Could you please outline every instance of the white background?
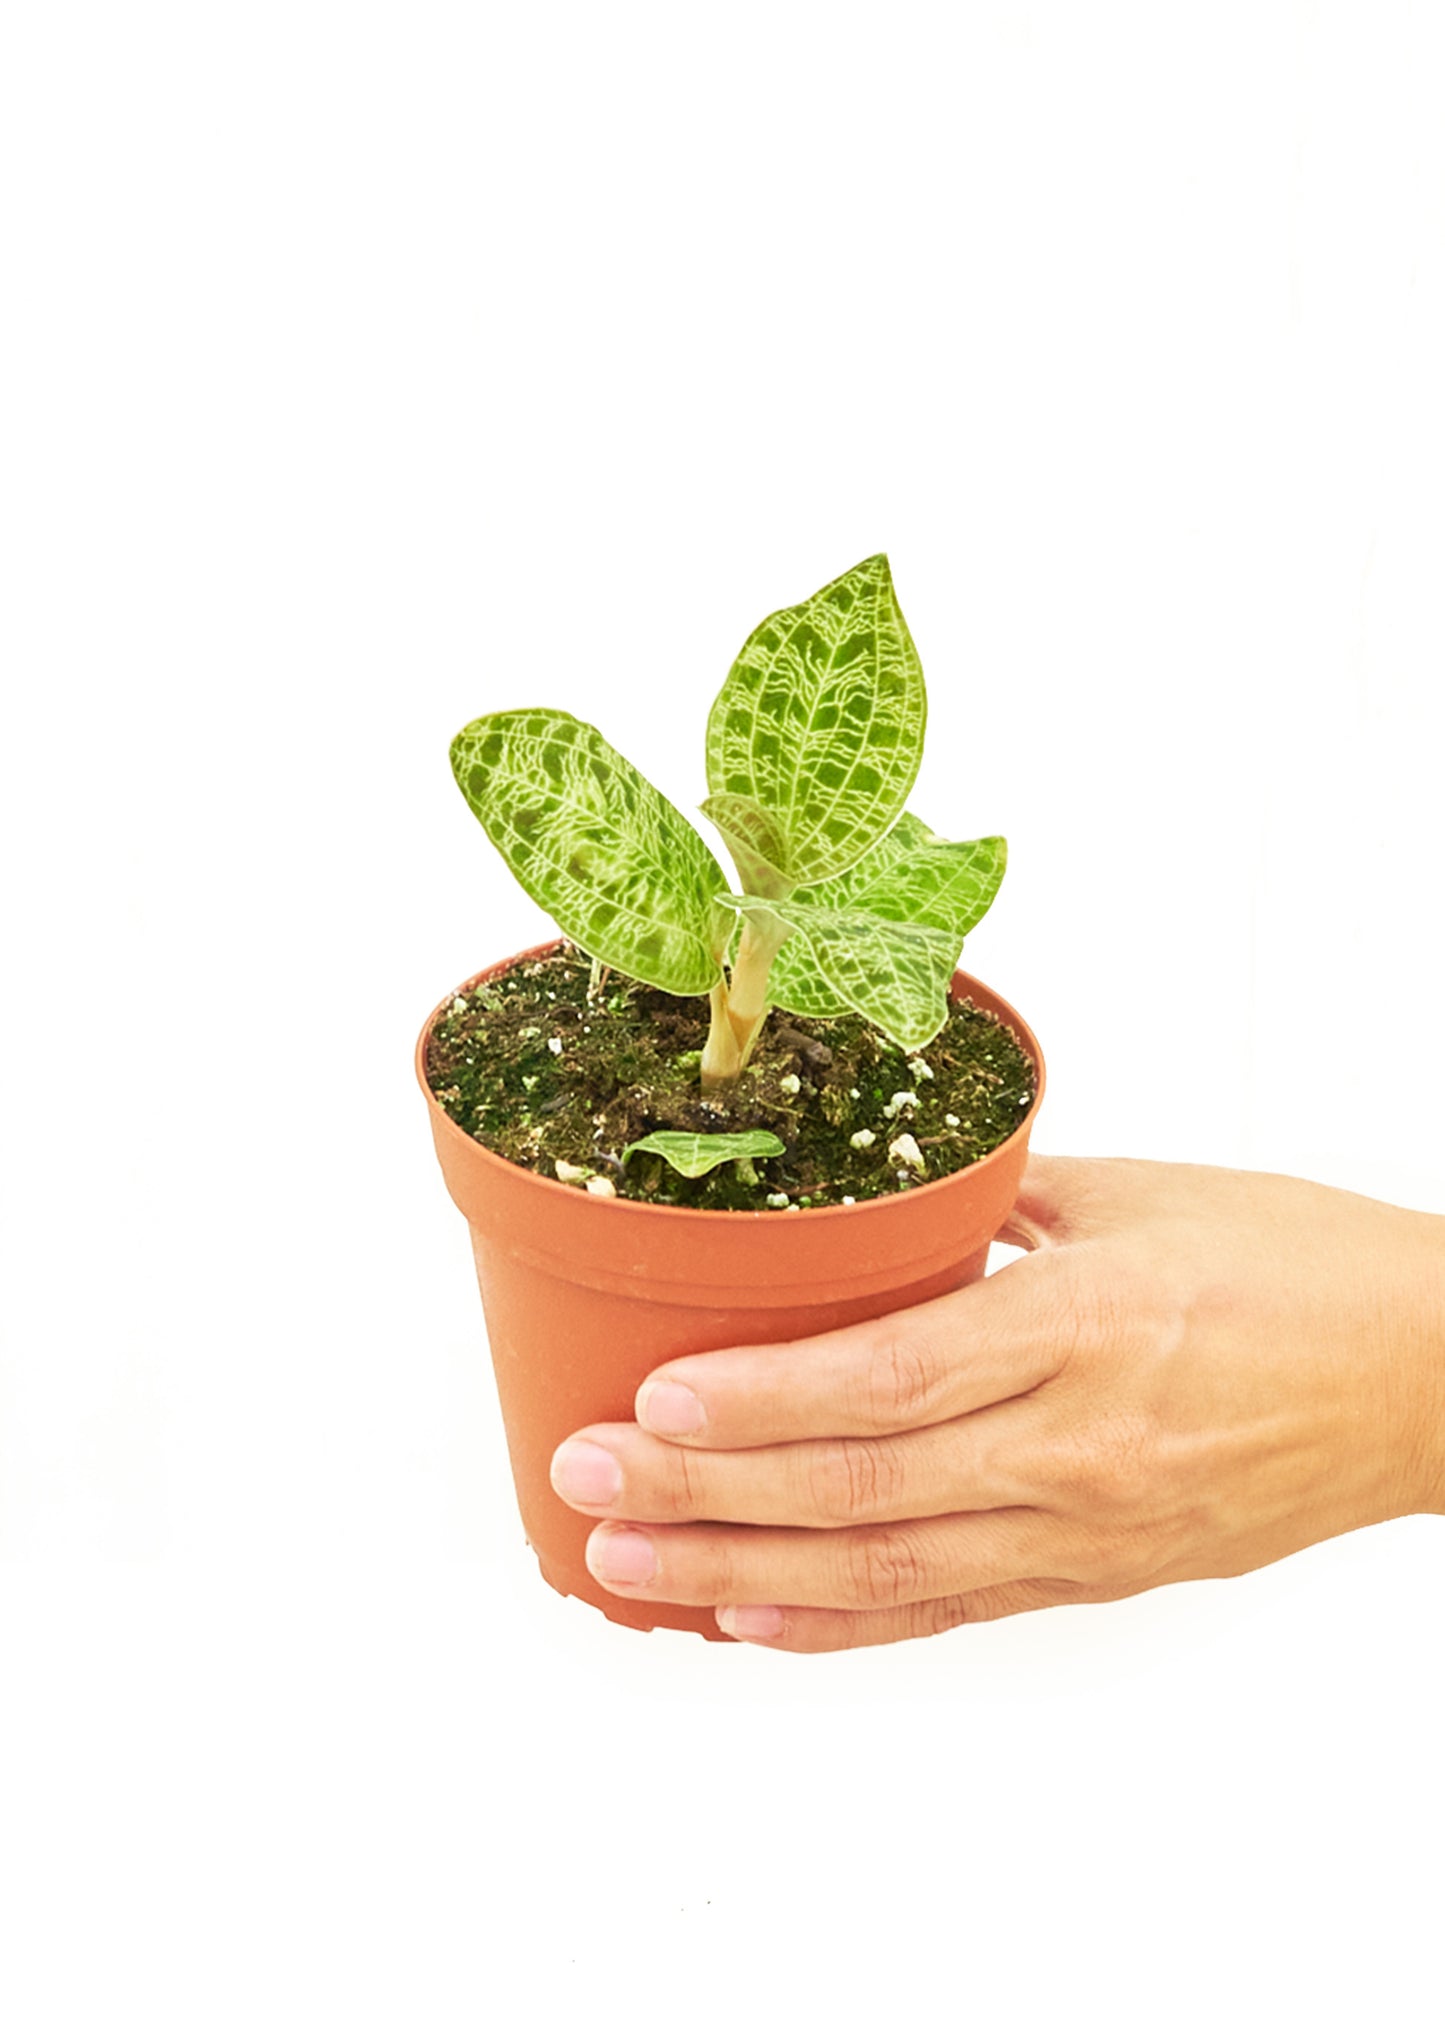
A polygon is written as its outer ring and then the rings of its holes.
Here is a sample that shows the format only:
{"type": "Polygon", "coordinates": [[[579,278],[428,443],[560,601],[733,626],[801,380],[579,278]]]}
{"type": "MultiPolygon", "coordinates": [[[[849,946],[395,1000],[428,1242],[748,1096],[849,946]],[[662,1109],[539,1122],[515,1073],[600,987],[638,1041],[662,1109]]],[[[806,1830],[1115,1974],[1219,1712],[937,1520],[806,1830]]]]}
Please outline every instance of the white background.
{"type": "Polygon", "coordinates": [[[10,2019],[380,2018],[936,2014],[984,2020],[1438,2017],[1445,1525],[1421,1517],[1333,1542],[1251,1577],[824,1659],[626,1633],[541,1585],[516,1519],[464,1230],[436,1173],[410,1049],[447,987],[547,931],[464,809],[445,764],[450,734],[478,712],[535,701],[585,715],[685,808],[701,799],[705,709],[756,619],[884,547],[931,684],[930,745],[913,805],[944,834],[1006,833],[1010,875],[965,959],[1030,1018],[1050,1063],[1038,1148],[1274,1167],[1445,1213],[1440,907],[1445,421],[1445,72],[1429,5],[407,5],[53,5],[12,9],[0,56],[3,317],[6,1331],[0,1385],[0,2004],[10,2019]]]}

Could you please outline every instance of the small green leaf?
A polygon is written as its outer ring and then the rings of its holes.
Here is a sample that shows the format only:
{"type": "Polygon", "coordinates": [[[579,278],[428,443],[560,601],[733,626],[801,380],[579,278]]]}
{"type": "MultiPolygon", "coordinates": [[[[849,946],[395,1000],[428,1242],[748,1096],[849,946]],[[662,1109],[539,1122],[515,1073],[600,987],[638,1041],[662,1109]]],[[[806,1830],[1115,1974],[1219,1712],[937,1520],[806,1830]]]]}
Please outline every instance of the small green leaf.
{"type": "Polygon", "coordinates": [[[777,822],[755,801],[744,795],[711,795],[699,808],[718,828],[727,843],[745,892],[767,897],[784,896],[793,888],[792,883],[773,867],[787,856],[786,844],[777,822]]]}
{"type": "Polygon", "coordinates": [[[911,922],[891,921],[867,911],[822,906],[800,898],[772,901],[724,895],[719,903],[740,913],[771,913],[793,932],[784,950],[796,939],[804,974],[815,974],[837,1010],[852,1010],[880,1028],[897,1045],[911,1052],[925,1045],[942,1029],[947,1017],[947,987],[956,961],[957,945],[949,933],[911,922]]]}
{"type": "MultiPolygon", "coordinates": [[[[803,897],[816,905],[863,911],[888,920],[937,929],[949,935],[953,944],[950,975],[967,936],[986,914],[1000,886],[1007,864],[1007,844],[1002,836],[952,843],[937,836],[916,816],[906,811],[888,835],[866,856],[839,877],[808,888],[803,897]]],[[[834,1017],[852,1007],[827,985],[808,955],[808,945],[793,938],[775,957],[769,983],[769,1000],[794,1016],[834,1017]]]]}
{"type": "Polygon", "coordinates": [[[741,1133],[699,1134],[667,1131],[653,1133],[627,1146],[621,1154],[623,1166],[638,1151],[655,1152],[686,1178],[698,1177],[729,1160],[783,1155],[786,1147],[774,1134],[763,1130],[754,1130],[741,1133]]]}
{"type": "Polygon", "coordinates": [[[746,885],[761,859],[772,897],[788,886],[811,885],[840,873],[869,850],[894,822],[915,780],[922,754],[927,702],[921,665],[897,601],[886,556],[877,554],[833,581],[802,603],[774,613],[750,634],[711,710],[707,731],[708,813],[727,839],[746,885]],[[765,848],[757,813],[771,826],[765,848]]]}
{"type": "Polygon", "coordinates": [[[490,714],[467,724],[450,746],[453,772],[468,804],[524,889],[589,957],[627,976],[675,995],[706,994],[718,980],[727,924],[714,903],[726,884],[720,865],[681,813],[590,725],[562,712],[538,709],[490,714]]]}

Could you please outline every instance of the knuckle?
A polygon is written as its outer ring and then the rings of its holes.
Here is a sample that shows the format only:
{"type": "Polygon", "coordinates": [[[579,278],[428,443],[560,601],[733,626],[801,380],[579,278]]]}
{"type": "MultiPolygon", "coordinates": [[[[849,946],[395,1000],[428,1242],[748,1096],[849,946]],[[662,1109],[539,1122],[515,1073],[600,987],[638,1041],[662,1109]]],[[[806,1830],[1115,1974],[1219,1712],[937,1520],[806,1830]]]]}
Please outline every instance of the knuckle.
{"type": "Polygon", "coordinates": [[[1110,1300],[1095,1276],[1090,1274],[1073,1251],[1062,1249],[1039,1254],[1030,1267],[1037,1279],[1039,1295],[1048,1297],[1056,1381],[1093,1360],[1101,1343],[1108,1338],[1110,1300]]]}
{"type": "Polygon", "coordinates": [[[900,1607],[920,1599],[926,1586],[927,1566],[916,1531],[910,1527],[879,1525],[851,1535],[848,1547],[847,1583],[853,1600],[864,1608],[900,1607]]]}
{"type": "Polygon", "coordinates": [[[1074,1540],[1069,1555],[1069,1573],[1087,1586],[1105,1588],[1112,1585],[1117,1570],[1118,1542],[1113,1536],[1101,1529],[1092,1529],[1078,1535],[1074,1540]]]}
{"type": "Polygon", "coordinates": [[[1120,1513],[1132,1513],[1146,1506],[1154,1478],[1153,1443],[1149,1428],[1143,1420],[1131,1416],[1110,1420],[1095,1474],[1094,1494],[1107,1508],[1120,1513]]]}
{"type": "Polygon", "coordinates": [[[926,1416],[940,1394],[940,1372],[935,1360],[919,1343],[893,1331],[887,1331],[867,1364],[861,1403],[868,1422],[890,1428],[913,1426],[926,1416]]]}
{"type": "Polygon", "coordinates": [[[1012,1615],[1050,1606],[1061,1599],[1059,1583],[1043,1579],[1026,1579],[946,1596],[924,1605],[919,1612],[926,1626],[923,1634],[932,1634],[960,1626],[990,1623],[1012,1615]]]}
{"type": "Polygon", "coordinates": [[[1146,1509],[1159,1484],[1154,1434],[1146,1421],[1129,1415],[1107,1415],[1096,1419],[1054,1452],[1049,1472],[1052,1482],[1071,1507],[1102,1516],[1125,1517],[1146,1509]]]}
{"type": "Polygon", "coordinates": [[[803,1451],[811,1503],[818,1521],[826,1526],[862,1522],[891,1507],[899,1486],[900,1458],[888,1441],[848,1438],[821,1441],[814,1452],[803,1451]]]}
{"type": "Polygon", "coordinates": [[[1080,1245],[1075,1251],[1056,1251],[1050,1261],[1054,1269],[1060,1373],[1088,1374],[1137,1341],[1158,1303],[1158,1289],[1126,1261],[1111,1257],[1109,1273],[1100,1273],[1096,1260],[1080,1245]]]}
{"type": "Polygon", "coordinates": [[[1149,1582],[1155,1572],[1155,1557],[1147,1536],[1127,1526],[1103,1526],[1084,1533],[1077,1541],[1072,1557],[1076,1574],[1088,1587],[1112,1594],[1124,1592],[1149,1582]]]}
{"type": "Polygon", "coordinates": [[[725,1526],[703,1526],[694,1540],[695,1550],[686,1557],[686,1583],[678,1583],[679,1590],[672,1598],[694,1605],[711,1606],[727,1603],[746,1603],[757,1599],[746,1581],[746,1569],[734,1534],[725,1526]]]}
{"type": "Polygon", "coordinates": [[[958,1593],[933,1599],[920,1605],[916,1611],[917,1634],[925,1637],[944,1633],[967,1624],[984,1622],[991,1619],[990,1607],[976,1594],[958,1593]]]}
{"type": "Polygon", "coordinates": [[[669,1518],[685,1518],[700,1515],[703,1509],[702,1487],[699,1480],[697,1458],[681,1448],[670,1456],[662,1492],[669,1518]]]}

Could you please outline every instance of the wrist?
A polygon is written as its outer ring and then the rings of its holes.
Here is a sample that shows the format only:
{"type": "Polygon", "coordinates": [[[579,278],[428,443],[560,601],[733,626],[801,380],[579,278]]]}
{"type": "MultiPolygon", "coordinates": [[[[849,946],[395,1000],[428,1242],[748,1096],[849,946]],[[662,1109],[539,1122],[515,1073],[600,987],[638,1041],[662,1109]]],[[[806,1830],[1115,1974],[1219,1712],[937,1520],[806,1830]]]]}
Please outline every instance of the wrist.
{"type": "Polygon", "coordinates": [[[1445,1216],[1412,1213],[1418,1244],[1419,1268],[1410,1273],[1410,1297],[1404,1345],[1414,1376],[1411,1390],[1415,1402],[1411,1444],[1417,1460],[1417,1488],[1410,1507],[1416,1512],[1445,1515],[1445,1216]]]}

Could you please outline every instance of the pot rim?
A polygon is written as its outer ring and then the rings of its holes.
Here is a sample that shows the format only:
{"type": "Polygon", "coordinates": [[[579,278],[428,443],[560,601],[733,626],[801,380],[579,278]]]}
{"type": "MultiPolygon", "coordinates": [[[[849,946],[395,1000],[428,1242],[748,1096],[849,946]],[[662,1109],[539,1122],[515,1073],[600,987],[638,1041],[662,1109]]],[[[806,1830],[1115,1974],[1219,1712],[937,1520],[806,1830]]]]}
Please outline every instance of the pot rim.
{"type": "MultiPolygon", "coordinates": [[[[414,1069],[434,1124],[517,1181],[550,1190],[565,1184],[502,1157],[458,1125],[437,1100],[426,1079],[426,1048],[434,1024],[456,997],[471,989],[478,981],[529,960],[543,958],[572,943],[562,936],[486,965],[439,1000],[424,1023],[414,1050],[414,1069]]],[[[1033,1100],[1014,1132],[988,1154],[954,1173],[924,1184],[932,1191],[959,1184],[1003,1158],[1021,1131],[1031,1126],[1045,1093],[1045,1065],[1042,1050],[1030,1027],[1006,1000],[973,974],[956,968],[951,982],[962,978],[966,985],[977,985],[1010,1014],[1004,1021],[1035,1062],[1036,1084],[1033,1100]]],[[[670,1224],[682,1217],[709,1223],[735,1225],[752,1214],[775,1224],[788,1218],[785,1211],[692,1208],[684,1205],[638,1202],[626,1198],[589,1195],[584,1188],[567,1186],[566,1192],[603,1213],[625,1212],[638,1217],[667,1219],[670,1224]]],[[[912,1188],[901,1195],[879,1196],[847,1206],[840,1203],[799,1210],[813,1223],[820,1217],[857,1217],[872,1211],[886,1212],[923,1191],[912,1188]]]]}

